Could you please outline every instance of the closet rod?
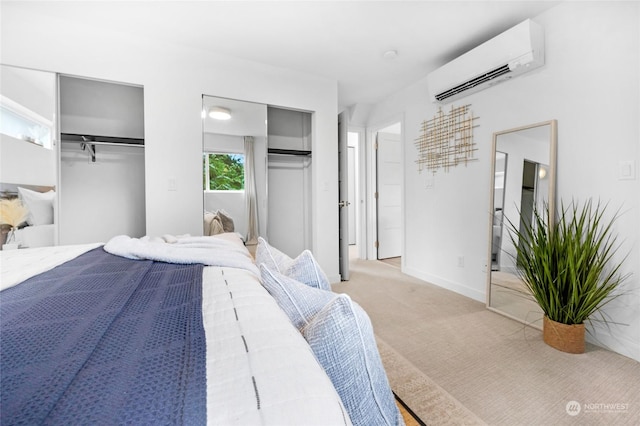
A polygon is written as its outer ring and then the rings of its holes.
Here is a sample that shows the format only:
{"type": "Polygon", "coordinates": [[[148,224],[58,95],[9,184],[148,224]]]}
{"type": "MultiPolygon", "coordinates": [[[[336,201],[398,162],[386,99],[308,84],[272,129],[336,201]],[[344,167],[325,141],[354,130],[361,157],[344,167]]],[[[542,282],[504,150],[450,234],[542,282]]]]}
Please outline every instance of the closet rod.
{"type": "Polygon", "coordinates": [[[62,142],[65,143],[75,143],[92,145],[115,146],[136,147],[140,148],[144,148],[145,146],[140,144],[130,143],[107,142],[92,141],[88,140],[89,141],[83,141],[67,140],[63,139],[62,142]]]}
{"type": "Polygon", "coordinates": [[[303,156],[311,156],[312,152],[313,151],[299,150],[283,149],[273,148],[269,148],[268,150],[268,154],[286,155],[303,156]]]}
{"type": "Polygon", "coordinates": [[[144,139],[140,138],[115,137],[83,134],[61,133],[61,140],[64,142],[70,142],[89,143],[131,146],[140,146],[144,147],[144,139]]]}

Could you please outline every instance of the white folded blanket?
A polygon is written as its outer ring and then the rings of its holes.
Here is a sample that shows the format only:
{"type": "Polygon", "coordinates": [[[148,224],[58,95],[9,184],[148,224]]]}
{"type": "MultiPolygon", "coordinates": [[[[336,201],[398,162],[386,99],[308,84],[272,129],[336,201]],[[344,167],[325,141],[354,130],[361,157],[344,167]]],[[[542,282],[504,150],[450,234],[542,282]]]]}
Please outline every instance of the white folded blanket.
{"type": "Polygon", "coordinates": [[[123,235],[114,237],[104,246],[104,250],[112,254],[136,260],[150,260],[181,264],[190,264],[199,263],[209,266],[234,267],[247,270],[259,277],[260,274],[251,256],[245,247],[229,240],[215,236],[197,237],[179,237],[168,235],[158,238],[143,237],[139,239],[123,235]]]}

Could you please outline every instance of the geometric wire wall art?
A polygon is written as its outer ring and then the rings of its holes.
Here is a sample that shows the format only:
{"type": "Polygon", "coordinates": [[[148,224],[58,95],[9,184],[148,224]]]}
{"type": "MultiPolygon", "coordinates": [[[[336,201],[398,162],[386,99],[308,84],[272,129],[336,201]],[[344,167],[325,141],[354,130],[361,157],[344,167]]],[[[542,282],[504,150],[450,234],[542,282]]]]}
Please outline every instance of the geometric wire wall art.
{"type": "Polygon", "coordinates": [[[450,113],[444,113],[440,107],[433,118],[422,122],[420,135],[415,141],[415,145],[418,151],[417,163],[419,172],[425,169],[435,174],[441,167],[446,173],[451,168],[463,163],[466,165],[468,162],[478,160],[473,156],[476,149],[473,136],[474,120],[480,117],[474,117],[469,105],[458,107],[451,106],[450,113]]]}

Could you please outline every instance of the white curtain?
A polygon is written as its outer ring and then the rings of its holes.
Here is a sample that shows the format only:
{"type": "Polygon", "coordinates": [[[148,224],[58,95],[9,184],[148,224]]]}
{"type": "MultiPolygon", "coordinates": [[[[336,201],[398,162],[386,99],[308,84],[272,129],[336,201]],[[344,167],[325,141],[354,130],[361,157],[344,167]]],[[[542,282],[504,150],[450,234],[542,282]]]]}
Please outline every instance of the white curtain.
{"type": "Polygon", "coordinates": [[[257,206],[254,158],[254,138],[251,136],[244,136],[244,143],[245,165],[245,204],[247,221],[248,223],[246,239],[246,244],[253,244],[257,243],[258,233],[258,221],[257,206]]]}

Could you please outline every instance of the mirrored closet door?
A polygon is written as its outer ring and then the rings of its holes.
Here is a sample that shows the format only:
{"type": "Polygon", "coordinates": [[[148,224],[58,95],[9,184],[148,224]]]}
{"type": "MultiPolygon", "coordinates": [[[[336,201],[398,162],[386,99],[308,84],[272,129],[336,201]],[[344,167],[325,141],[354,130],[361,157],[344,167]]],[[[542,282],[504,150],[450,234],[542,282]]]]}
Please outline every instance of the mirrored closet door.
{"type": "Polygon", "coordinates": [[[3,211],[3,222],[0,237],[0,246],[4,245],[8,237],[12,239],[6,248],[49,246],[57,244],[58,147],[55,139],[57,132],[57,116],[56,73],[27,69],[0,64],[0,197],[5,200],[19,198],[23,206],[28,210],[26,221],[4,216],[11,216],[8,211],[3,211]],[[21,223],[5,223],[17,221],[21,223]]]}
{"type": "Polygon", "coordinates": [[[267,144],[267,106],[262,104],[210,96],[203,96],[203,192],[204,210],[203,235],[213,235],[223,232],[238,232],[248,244],[255,244],[258,236],[266,236],[267,200],[266,148],[267,144]]]}
{"type": "Polygon", "coordinates": [[[311,248],[311,113],[244,101],[204,95],[202,112],[203,122],[203,203],[204,207],[203,234],[210,235],[231,230],[240,233],[250,248],[259,235],[266,238],[273,246],[292,256],[297,256],[302,250],[311,248]]]}

